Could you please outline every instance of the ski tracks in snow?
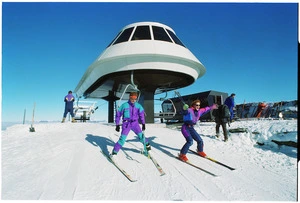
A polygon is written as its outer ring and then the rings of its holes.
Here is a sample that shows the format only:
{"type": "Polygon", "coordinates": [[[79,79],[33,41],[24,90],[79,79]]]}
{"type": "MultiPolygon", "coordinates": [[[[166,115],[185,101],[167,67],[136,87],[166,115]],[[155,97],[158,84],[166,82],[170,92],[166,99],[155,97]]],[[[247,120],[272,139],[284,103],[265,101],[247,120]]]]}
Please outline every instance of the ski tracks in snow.
{"type": "MultiPolygon", "coordinates": [[[[152,146],[151,154],[155,158],[166,174],[161,176],[150,159],[139,153],[143,146],[132,132],[128,135],[127,141],[117,157],[119,164],[138,182],[130,182],[101,154],[100,150],[109,153],[120,136],[114,130],[114,125],[79,123],[66,123],[64,124],[45,124],[35,125],[36,133],[28,133],[28,126],[17,126],[5,132],[2,139],[2,199],[31,200],[35,199],[46,200],[153,200],[168,201],[172,200],[181,201],[212,201],[287,200],[294,201],[296,195],[294,173],[288,173],[293,166],[284,167],[282,172],[277,169],[272,169],[277,165],[285,164],[279,155],[271,154],[276,156],[278,161],[272,161],[271,157],[267,159],[271,163],[264,165],[249,157],[253,153],[257,153],[255,149],[243,148],[239,150],[233,148],[234,142],[224,143],[204,136],[205,152],[220,161],[236,168],[237,170],[231,171],[210,161],[189,153],[188,157],[194,164],[220,176],[214,177],[175,159],[185,141],[180,131],[172,130],[163,127],[147,126],[147,135],[152,146]]],[[[195,142],[192,147],[196,146],[195,142]]]]}

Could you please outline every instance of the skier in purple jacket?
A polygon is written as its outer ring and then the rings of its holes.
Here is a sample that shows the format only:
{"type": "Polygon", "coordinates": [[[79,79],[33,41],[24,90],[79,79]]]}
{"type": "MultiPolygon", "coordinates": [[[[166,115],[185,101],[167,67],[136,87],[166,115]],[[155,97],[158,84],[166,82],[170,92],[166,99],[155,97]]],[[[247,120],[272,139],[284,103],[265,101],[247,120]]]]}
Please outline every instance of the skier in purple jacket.
{"type": "Polygon", "coordinates": [[[67,94],[64,98],[65,106],[65,108],[63,116],[62,123],[66,122],[65,121],[65,119],[68,113],[69,112],[72,117],[72,122],[76,122],[74,117],[74,113],[73,110],[74,112],[73,104],[75,100],[75,98],[72,94],[72,91],[70,91],[69,90],[68,95],[67,94]]]}
{"type": "Polygon", "coordinates": [[[184,123],[182,126],[181,131],[186,140],[186,142],[182,148],[179,155],[179,159],[180,159],[185,162],[189,160],[186,156],[187,153],[194,140],[197,142],[197,150],[199,155],[203,157],[207,157],[203,150],[203,140],[194,128],[193,126],[195,125],[200,118],[200,116],[209,111],[217,108],[216,104],[214,104],[210,107],[200,108],[200,100],[196,100],[194,101],[193,101],[190,108],[186,103],[183,107],[183,112],[184,118],[183,116],[184,123]]]}
{"type": "MultiPolygon", "coordinates": [[[[145,113],[143,108],[140,104],[136,102],[137,98],[137,93],[133,91],[130,95],[128,102],[122,104],[117,110],[115,118],[116,126],[115,130],[118,132],[120,131],[120,123],[121,117],[123,118],[122,123],[122,128],[121,135],[119,139],[115,144],[111,155],[112,158],[116,155],[125,143],[127,136],[131,130],[136,134],[142,143],[143,143],[143,137],[144,135],[142,131],[146,130],[145,129],[145,113]],[[139,124],[139,120],[141,121],[142,125],[142,130],[139,124]]],[[[151,148],[147,138],[145,138],[145,142],[148,152],[151,148]]]]}

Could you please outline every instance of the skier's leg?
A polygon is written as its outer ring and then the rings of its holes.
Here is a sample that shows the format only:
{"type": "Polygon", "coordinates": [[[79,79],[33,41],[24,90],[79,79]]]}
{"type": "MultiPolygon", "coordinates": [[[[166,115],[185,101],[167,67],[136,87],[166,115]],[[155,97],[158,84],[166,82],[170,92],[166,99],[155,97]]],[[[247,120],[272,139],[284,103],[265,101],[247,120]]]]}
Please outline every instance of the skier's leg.
{"type": "Polygon", "coordinates": [[[191,127],[186,126],[188,125],[183,125],[181,129],[181,131],[186,140],[186,143],[185,143],[180,151],[180,153],[184,155],[187,154],[188,151],[190,147],[193,143],[193,139],[189,132],[190,128],[193,128],[191,127]]]}
{"type": "Polygon", "coordinates": [[[226,127],[227,123],[222,123],[222,127],[224,135],[224,141],[226,142],[228,140],[228,136],[227,129],[226,127]]]}
{"type": "Polygon", "coordinates": [[[124,145],[127,138],[128,133],[129,133],[131,128],[129,123],[125,122],[127,123],[123,123],[122,126],[122,128],[121,135],[119,139],[115,144],[113,150],[113,154],[117,154],[122,147],[124,145]]]}
{"type": "Polygon", "coordinates": [[[192,137],[197,143],[197,148],[198,152],[203,152],[203,141],[199,134],[198,134],[194,128],[193,127],[190,131],[190,133],[192,137]]]}
{"type": "Polygon", "coordinates": [[[219,134],[220,123],[216,123],[216,136],[218,139],[220,132],[219,134]]]}
{"type": "Polygon", "coordinates": [[[150,147],[149,139],[145,137],[143,136],[145,136],[141,129],[141,128],[138,122],[133,122],[132,124],[132,128],[131,128],[138,137],[140,141],[141,142],[146,145],[146,147],[148,151],[151,150],[151,145],[150,147]]]}
{"type": "Polygon", "coordinates": [[[67,118],[66,117],[68,113],[68,109],[66,108],[65,108],[63,116],[63,118],[67,118]]]}
{"type": "Polygon", "coordinates": [[[71,109],[69,110],[72,118],[74,118],[74,109],[73,108],[69,108],[71,109]]]}

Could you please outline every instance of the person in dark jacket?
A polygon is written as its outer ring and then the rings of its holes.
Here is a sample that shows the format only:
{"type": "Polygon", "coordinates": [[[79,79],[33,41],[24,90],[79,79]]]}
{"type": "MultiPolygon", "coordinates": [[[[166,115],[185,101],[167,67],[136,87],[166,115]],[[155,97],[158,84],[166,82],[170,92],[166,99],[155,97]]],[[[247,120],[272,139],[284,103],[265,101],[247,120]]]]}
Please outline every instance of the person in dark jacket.
{"type": "Polygon", "coordinates": [[[213,114],[215,120],[216,126],[216,137],[219,138],[220,134],[220,126],[222,126],[222,128],[224,136],[224,142],[227,142],[228,140],[227,124],[230,120],[230,113],[228,108],[227,105],[221,105],[216,109],[214,109],[212,114],[213,114]],[[225,112],[227,113],[222,113],[225,112]]]}
{"type": "Polygon", "coordinates": [[[230,118],[230,122],[231,122],[233,121],[234,113],[233,109],[235,105],[234,99],[235,95],[233,92],[230,97],[227,97],[224,103],[224,104],[228,106],[229,109],[231,114],[230,118]]]}
{"type": "Polygon", "coordinates": [[[180,151],[179,157],[177,158],[185,162],[189,160],[186,156],[187,153],[194,140],[197,142],[197,150],[199,155],[203,157],[207,157],[204,151],[203,150],[203,140],[194,128],[193,126],[195,125],[200,118],[200,116],[207,112],[216,108],[216,103],[209,107],[201,108],[200,107],[200,100],[197,100],[193,101],[190,108],[186,103],[183,107],[183,112],[184,118],[183,116],[184,123],[182,126],[181,131],[183,135],[186,140],[186,142],[180,151]]]}
{"type": "Polygon", "coordinates": [[[67,94],[64,98],[65,106],[65,108],[63,116],[62,123],[64,123],[67,115],[69,112],[72,117],[72,122],[76,122],[75,118],[74,117],[74,111],[73,104],[75,100],[75,98],[72,94],[72,91],[70,91],[69,90],[68,95],[67,94]]]}

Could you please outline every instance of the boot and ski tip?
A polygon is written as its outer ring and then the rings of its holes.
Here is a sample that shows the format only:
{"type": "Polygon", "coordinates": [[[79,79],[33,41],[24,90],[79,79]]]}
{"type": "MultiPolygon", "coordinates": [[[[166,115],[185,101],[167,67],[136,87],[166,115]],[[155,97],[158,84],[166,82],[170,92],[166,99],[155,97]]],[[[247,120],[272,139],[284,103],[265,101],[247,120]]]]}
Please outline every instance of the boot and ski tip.
{"type": "MultiPolygon", "coordinates": [[[[181,154],[181,152],[178,156],[179,159],[184,162],[187,162],[188,160],[187,156],[185,154],[181,154]]],[[[197,154],[200,156],[205,158],[206,157],[208,156],[206,154],[203,150],[202,152],[198,151],[197,154]]]]}
{"type": "Polygon", "coordinates": [[[146,150],[149,152],[151,150],[151,146],[148,142],[146,145],[146,150]]]}
{"type": "MultiPolygon", "coordinates": [[[[110,159],[115,162],[116,161],[117,153],[117,151],[116,153],[113,149],[112,151],[109,155],[110,159]]],[[[150,143],[147,143],[146,145],[147,155],[151,149],[151,147],[150,143]]]]}
{"type": "Polygon", "coordinates": [[[178,154],[178,157],[181,161],[186,162],[188,161],[188,159],[185,154],[180,154],[182,153],[178,154]]]}
{"type": "Polygon", "coordinates": [[[110,159],[114,162],[116,161],[116,159],[117,153],[113,151],[111,152],[113,153],[109,154],[110,159]]]}
{"type": "MultiPolygon", "coordinates": [[[[199,166],[189,161],[185,154],[178,153],[180,154],[178,154],[178,158],[177,156],[176,158],[189,165],[202,171],[208,174],[216,177],[217,175],[207,170],[206,170],[199,166]]],[[[205,156],[207,155],[203,152],[194,152],[196,153],[200,156],[204,156],[205,154],[205,156]]]]}

